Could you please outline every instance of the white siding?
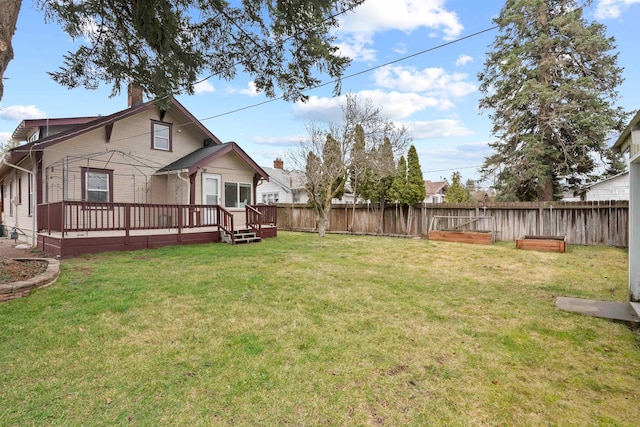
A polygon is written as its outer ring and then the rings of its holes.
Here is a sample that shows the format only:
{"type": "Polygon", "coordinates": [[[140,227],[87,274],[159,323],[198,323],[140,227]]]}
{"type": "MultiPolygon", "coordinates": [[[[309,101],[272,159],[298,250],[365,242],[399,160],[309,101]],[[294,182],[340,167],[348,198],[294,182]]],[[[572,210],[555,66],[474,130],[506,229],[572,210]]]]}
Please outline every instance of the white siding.
{"type": "Polygon", "coordinates": [[[630,188],[630,183],[629,174],[626,173],[610,179],[593,185],[588,188],[584,196],[583,200],[590,201],[625,200],[629,200],[630,188]]]}

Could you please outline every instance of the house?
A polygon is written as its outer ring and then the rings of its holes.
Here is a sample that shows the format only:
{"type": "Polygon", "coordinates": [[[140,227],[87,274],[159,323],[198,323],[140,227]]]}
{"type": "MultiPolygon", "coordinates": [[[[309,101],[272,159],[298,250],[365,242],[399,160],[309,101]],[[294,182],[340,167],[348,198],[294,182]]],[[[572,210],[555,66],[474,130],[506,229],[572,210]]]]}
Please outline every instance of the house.
{"type": "Polygon", "coordinates": [[[636,311],[640,311],[640,305],[636,304],[640,301],[640,111],[638,111],[632,119],[630,123],[620,135],[612,148],[623,153],[628,153],[629,159],[629,250],[629,278],[630,300],[636,311]]]}
{"type": "MultiPolygon", "coordinates": [[[[258,184],[257,191],[257,202],[265,204],[283,203],[290,204],[300,203],[304,204],[308,203],[309,199],[306,187],[306,177],[304,173],[299,171],[284,170],[284,161],[280,158],[276,158],[273,163],[273,168],[267,167],[261,167],[269,176],[269,181],[263,181],[258,184]]],[[[353,203],[354,199],[353,192],[347,183],[343,198],[331,200],[333,204],[353,203]]]]}
{"type": "Polygon", "coordinates": [[[620,200],[629,200],[629,188],[630,184],[629,177],[629,172],[624,172],[590,185],[581,189],[576,192],[576,197],[578,197],[580,201],[597,201],[620,200]]]}
{"type": "Polygon", "coordinates": [[[423,203],[445,203],[445,196],[448,189],[449,185],[447,181],[441,181],[433,182],[425,179],[424,183],[426,192],[426,196],[423,203]]]}
{"type": "Polygon", "coordinates": [[[249,227],[264,238],[275,234],[275,212],[255,208],[257,183],[268,180],[268,175],[234,142],[223,143],[176,100],[171,98],[168,108],[160,108],[155,101],[143,102],[141,91],[130,87],[128,108],[107,116],[66,119],[25,120],[16,129],[12,139],[25,142],[5,153],[0,162],[0,196],[2,200],[2,219],[5,230],[53,255],[68,256],[105,250],[125,250],[174,244],[197,243],[225,240],[234,243],[237,230],[249,227]]]}
{"type": "Polygon", "coordinates": [[[266,204],[279,203],[308,203],[308,195],[305,187],[306,179],[304,173],[297,171],[289,171],[284,169],[284,161],[280,158],[276,158],[273,163],[273,168],[263,167],[269,176],[269,181],[262,181],[257,188],[257,202],[266,204]]]}

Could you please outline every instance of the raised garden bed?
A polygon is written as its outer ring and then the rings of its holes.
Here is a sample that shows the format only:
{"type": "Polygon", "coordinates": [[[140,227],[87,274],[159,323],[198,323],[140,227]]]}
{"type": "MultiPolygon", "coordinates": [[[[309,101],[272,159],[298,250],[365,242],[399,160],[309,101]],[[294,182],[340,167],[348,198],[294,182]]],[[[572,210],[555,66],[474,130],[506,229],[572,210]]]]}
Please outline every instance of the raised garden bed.
{"type": "Polygon", "coordinates": [[[518,249],[544,251],[557,252],[563,253],[566,251],[568,244],[565,236],[524,236],[516,240],[516,248],[518,249]]]}
{"type": "Polygon", "coordinates": [[[491,231],[471,231],[437,230],[432,230],[428,232],[428,236],[429,240],[463,243],[489,245],[492,243],[493,237],[491,231]]]}

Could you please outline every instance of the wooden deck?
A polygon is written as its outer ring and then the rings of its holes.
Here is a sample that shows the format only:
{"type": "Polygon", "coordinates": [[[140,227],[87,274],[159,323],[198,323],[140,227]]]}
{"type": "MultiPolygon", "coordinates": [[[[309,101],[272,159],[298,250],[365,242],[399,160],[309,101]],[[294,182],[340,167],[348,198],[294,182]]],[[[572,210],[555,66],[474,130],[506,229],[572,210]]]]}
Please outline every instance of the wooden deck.
{"type": "MultiPolygon", "coordinates": [[[[66,201],[48,205],[39,205],[37,247],[46,253],[63,259],[83,254],[110,251],[127,251],[177,245],[209,243],[221,242],[221,232],[230,233],[240,228],[234,225],[234,216],[219,205],[152,205],[119,203],[89,204],[81,202],[66,201]]],[[[246,217],[241,218],[236,222],[244,229],[249,229],[261,238],[277,237],[276,211],[275,206],[259,205],[246,207],[246,217]]]]}

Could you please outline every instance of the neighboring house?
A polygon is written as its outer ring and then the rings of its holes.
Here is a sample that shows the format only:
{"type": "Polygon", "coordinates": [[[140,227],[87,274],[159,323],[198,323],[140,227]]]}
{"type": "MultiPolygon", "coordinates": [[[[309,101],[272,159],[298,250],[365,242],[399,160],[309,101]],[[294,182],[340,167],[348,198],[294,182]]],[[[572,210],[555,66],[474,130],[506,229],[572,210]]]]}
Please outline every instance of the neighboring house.
{"type": "Polygon", "coordinates": [[[200,242],[221,240],[219,231],[246,226],[245,218],[251,218],[250,225],[256,220],[246,207],[255,204],[257,183],[269,176],[234,142],[223,143],[173,98],[168,109],[160,109],[154,101],[143,102],[141,92],[129,90],[129,108],[107,116],[93,118],[24,120],[13,134],[13,139],[26,142],[4,154],[0,163],[2,218],[5,230],[17,230],[21,239],[34,243],[47,252],[64,256],[63,247],[70,247],[70,238],[84,237],[84,249],[75,251],[97,252],[96,246],[110,246],[110,250],[177,244],[190,240],[200,242]],[[134,239],[133,234],[157,234],[162,228],[173,231],[173,235],[160,238],[154,243],[150,237],[134,239]],[[124,234],[114,242],[97,232],[124,234]],[[90,234],[101,241],[87,242],[86,237],[90,234]]]}
{"type": "MultiPolygon", "coordinates": [[[[629,193],[629,281],[630,299],[632,303],[640,302],[640,112],[639,110],[614,144],[613,149],[629,155],[629,180],[630,182],[629,193]]],[[[632,304],[637,311],[640,311],[639,304],[632,304]]]]}
{"type": "Polygon", "coordinates": [[[257,202],[266,204],[281,203],[308,203],[308,195],[305,187],[306,179],[304,173],[296,171],[290,171],[284,170],[284,163],[279,157],[274,161],[273,168],[263,167],[269,176],[269,181],[260,182],[257,188],[257,202]]]}
{"type": "Polygon", "coordinates": [[[444,181],[433,182],[425,179],[424,183],[426,192],[426,196],[423,203],[445,203],[445,196],[449,186],[448,182],[446,180],[444,181]]]}
{"type": "Polygon", "coordinates": [[[622,173],[595,183],[577,191],[576,194],[580,201],[597,201],[620,200],[629,200],[629,186],[630,188],[629,172],[622,173]]]}
{"type": "MultiPolygon", "coordinates": [[[[261,167],[269,176],[269,182],[262,181],[258,184],[257,191],[257,202],[265,204],[283,203],[290,204],[300,203],[304,204],[308,203],[309,198],[306,189],[306,178],[304,172],[284,170],[284,161],[280,158],[276,158],[273,164],[273,168],[261,167]]],[[[354,199],[351,188],[347,185],[345,193],[341,199],[333,199],[332,203],[336,204],[353,203],[354,199]]]]}

